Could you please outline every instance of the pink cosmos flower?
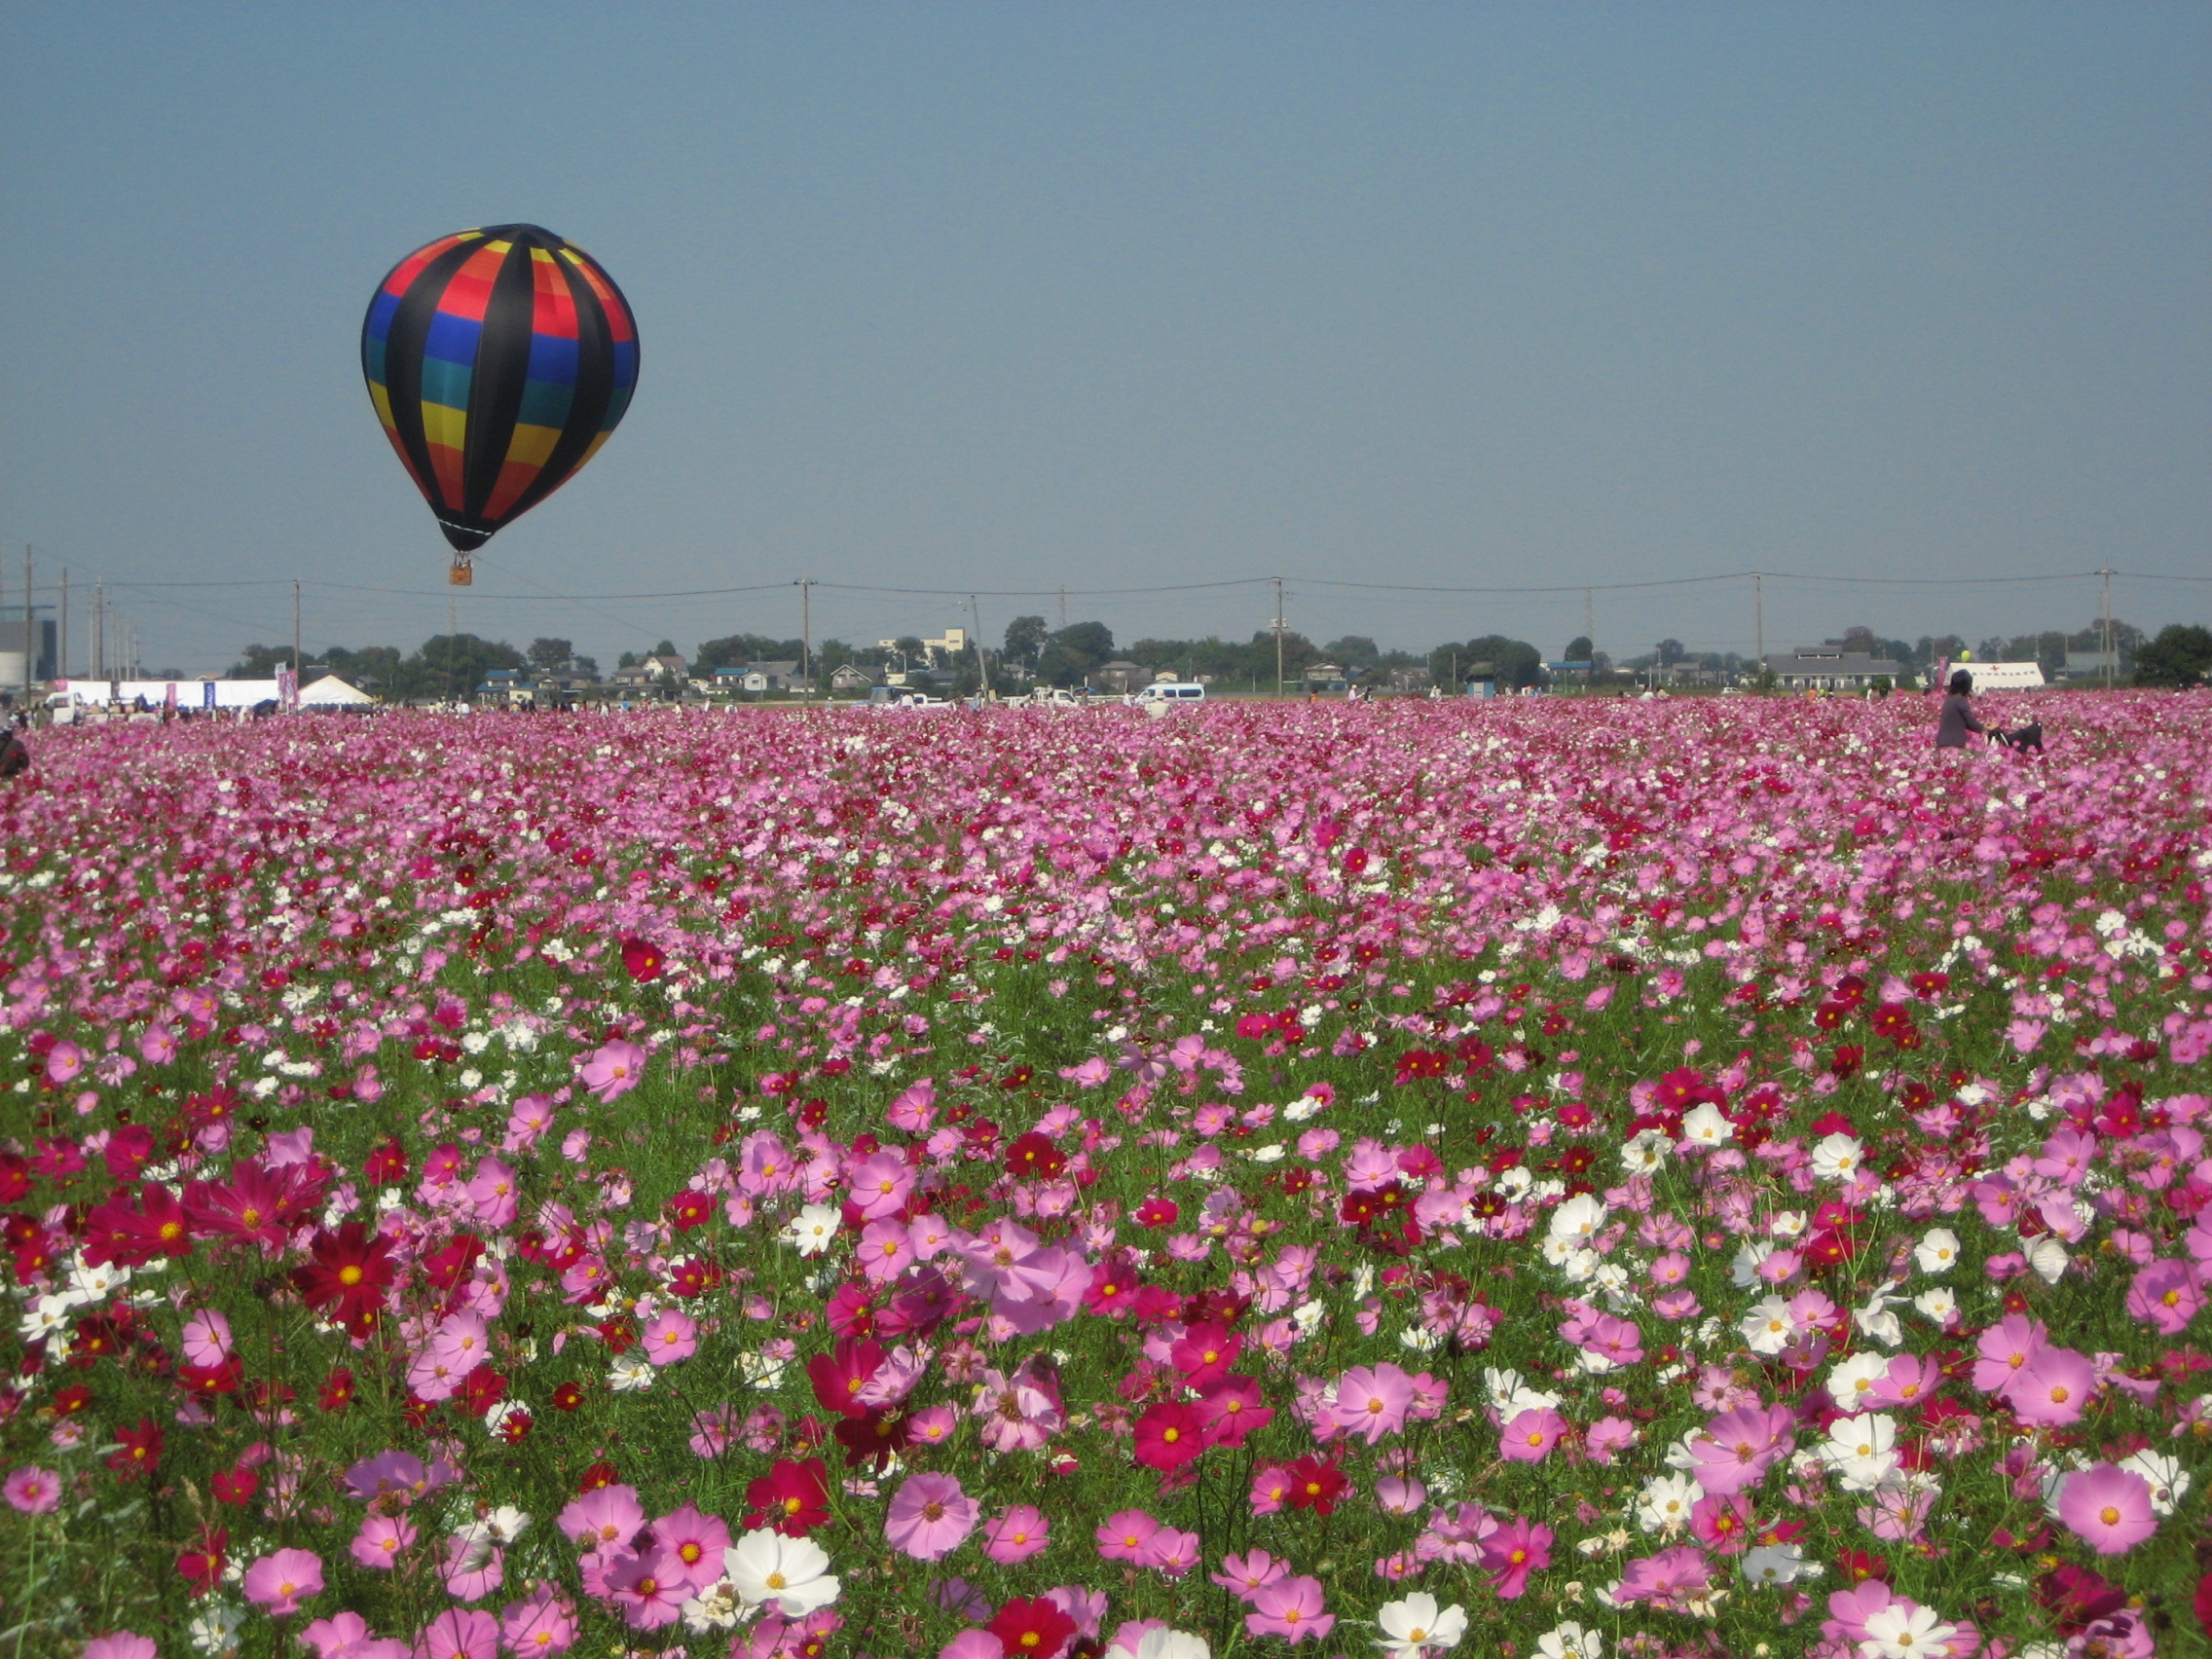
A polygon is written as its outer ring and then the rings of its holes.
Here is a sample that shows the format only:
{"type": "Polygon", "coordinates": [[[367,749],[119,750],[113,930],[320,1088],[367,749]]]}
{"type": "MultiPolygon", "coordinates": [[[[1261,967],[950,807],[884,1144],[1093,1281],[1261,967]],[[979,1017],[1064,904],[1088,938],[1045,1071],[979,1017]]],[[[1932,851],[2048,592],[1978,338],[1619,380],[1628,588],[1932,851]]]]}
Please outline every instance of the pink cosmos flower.
{"type": "Polygon", "coordinates": [[[626,1546],[647,1520],[639,1502],[636,1489],[623,1483],[588,1491],[572,1500],[555,1517],[555,1527],[573,1542],[589,1550],[626,1546]]]}
{"type": "Polygon", "coordinates": [[[688,1501],[670,1514],[651,1522],[652,1535],[672,1570],[681,1570],[686,1582],[695,1590],[711,1586],[723,1575],[722,1559],[732,1540],[727,1526],[719,1517],[704,1514],[688,1501]]]}
{"type": "Polygon", "coordinates": [[[1034,1506],[1022,1504],[1008,1507],[984,1526],[986,1555],[999,1565],[1012,1565],[1028,1559],[1045,1549],[1050,1542],[1051,1529],[1046,1517],[1034,1506]]]}
{"type": "Polygon", "coordinates": [[[1500,1456],[1505,1461],[1540,1462],[1545,1458],[1567,1430],[1567,1421],[1555,1411],[1548,1408],[1523,1410],[1505,1424],[1501,1433],[1500,1456]]]}
{"type": "Polygon", "coordinates": [[[664,1367],[691,1357],[697,1350],[697,1323],[681,1311],[670,1308],[659,1313],[645,1327],[640,1340],[641,1349],[653,1366],[664,1367]]]}
{"type": "Polygon", "coordinates": [[[1726,1495],[1757,1487],[1772,1463],[1794,1448],[1794,1416],[1787,1406],[1770,1407],[1747,1406],[1719,1414],[1691,1442],[1690,1449],[1696,1463],[1691,1476],[1710,1494],[1726,1495]]]}
{"type": "Polygon", "coordinates": [[[1410,1376],[1394,1365],[1386,1363],[1371,1367],[1354,1367],[1346,1373],[1338,1384],[1335,1421],[1348,1433],[1362,1436],[1370,1446],[1402,1428],[1415,1393],[1410,1376]]]}
{"type": "Polygon", "coordinates": [[[1484,1540],[1481,1547],[1481,1564],[1493,1576],[1493,1588],[1501,1600],[1514,1600],[1525,1594],[1530,1574],[1548,1567],[1554,1534],[1549,1528],[1517,1516],[1484,1540]]]}
{"type": "Polygon", "coordinates": [[[519,1209],[519,1181],[514,1169],[497,1158],[487,1157],[480,1161],[475,1173],[466,1188],[474,1219],[481,1225],[492,1228],[504,1228],[514,1221],[519,1209]]]}
{"type": "Polygon", "coordinates": [[[1280,1582],[1287,1576],[1287,1565],[1271,1557],[1267,1552],[1255,1549],[1242,1556],[1225,1555],[1222,1562],[1222,1571],[1211,1576],[1213,1582],[1229,1590],[1249,1604],[1259,1589],[1280,1582]]]}
{"type": "Polygon", "coordinates": [[[490,1613],[471,1609],[450,1608],[433,1618],[418,1636],[411,1659],[497,1659],[499,1638],[499,1626],[490,1613]]]}
{"type": "Polygon", "coordinates": [[[1620,1585],[1613,1593],[1616,1603],[1643,1603],[1672,1611],[1711,1587],[1711,1567],[1702,1550],[1683,1544],[1630,1563],[1620,1585]]]}
{"type": "Polygon", "coordinates": [[[2110,1463],[2103,1463],[2067,1475],[2059,1495],[2058,1511],[2061,1522],[2100,1555],[2123,1554],[2148,1538],[2157,1530],[2150,1485],[2139,1475],[2110,1463]]]}
{"type": "Polygon", "coordinates": [[[59,1477],[53,1471],[26,1465],[16,1469],[8,1475],[0,1493],[11,1507],[21,1513],[33,1515],[51,1513],[57,1507],[60,1489],[59,1477]]]}
{"type": "Polygon", "coordinates": [[[328,1618],[313,1621],[300,1632],[298,1640],[319,1659],[406,1659],[406,1643],[376,1638],[364,1619],[357,1612],[342,1611],[328,1618]]]}
{"type": "Polygon", "coordinates": [[[1257,1379],[1233,1373],[1206,1386],[1197,1408],[1209,1444],[1240,1449],[1248,1435],[1267,1425],[1275,1417],[1274,1409],[1265,1404],[1265,1391],[1257,1379]]]}
{"type": "Polygon", "coordinates": [[[604,1103],[609,1103],[639,1086],[647,1058],[646,1051],[634,1044],[614,1039],[593,1052],[581,1069],[581,1080],[585,1088],[604,1103]]]}
{"type": "Polygon", "coordinates": [[[871,1221],[892,1217],[902,1209],[914,1185],[914,1172],[900,1152],[887,1149],[867,1157],[851,1173],[847,1196],[865,1221],[871,1221]]]}
{"type": "Polygon", "coordinates": [[[677,1622],[690,1588],[688,1577],[680,1565],[670,1561],[665,1551],[655,1547],[637,1555],[628,1555],[610,1567],[607,1574],[608,1600],[622,1614],[626,1623],[634,1630],[659,1630],[677,1622]]]}
{"type": "Polygon", "coordinates": [[[86,1063],[84,1051],[73,1042],[63,1040],[55,1043],[47,1054],[46,1073],[50,1082],[57,1086],[70,1082],[84,1071],[86,1063]]]}
{"type": "Polygon", "coordinates": [[[152,1639],[128,1631],[119,1631],[90,1640],[83,1651],[82,1659],[158,1659],[158,1649],[152,1639]]]}
{"type": "Polygon", "coordinates": [[[1116,1513],[1095,1529],[1094,1535],[1100,1555],[1105,1560],[1142,1564],[1145,1548],[1161,1525],[1144,1511],[1131,1509],[1116,1513]]]}
{"type": "Polygon", "coordinates": [[[1001,1639],[988,1630],[971,1629],[956,1636],[940,1650],[939,1659],[1002,1659],[1005,1651],[1001,1639]]]}
{"type": "Polygon", "coordinates": [[[370,1515],[363,1523],[348,1551],[358,1565],[375,1570],[390,1570],[396,1567],[399,1554],[416,1541],[419,1532],[404,1515],[370,1515]]]}
{"type": "Polygon", "coordinates": [[[2131,1316],[2154,1326],[2161,1335],[2176,1336],[2188,1327],[2207,1300],[2197,1272],[2190,1263],[2175,1259],[2157,1261],[2143,1268],[2133,1276],[2125,1305],[2131,1316]]]}
{"type": "Polygon", "coordinates": [[[892,1499],[886,1517],[885,1531],[888,1541],[901,1552],[920,1561],[940,1560],[968,1537],[977,1525],[978,1507],[966,1493],[957,1479],[948,1475],[925,1472],[908,1476],[892,1499]]]}
{"type": "Polygon", "coordinates": [[[1160,1571],[1169,1578],[1181,1578],[1198,1563],[1199,1542],[1198,1534],[1162,1526],[1158,1529],[1141,1548],[1139,1562],[1141,1566],[1160,1571]]]}
{"type": "Polygon", "coordinates": [[[2079,1421],[2096,1387],[2096,1372],[2084,1355],[2064,1346],[2045,1346],[2012,1377],[2006,1393],[2019,1421],[2035,1426],[2055,1427],[2079,1421]]]}
{"type": "Polygon", "coordinates": [[[2041,1323],[2021,1314],[2008,1314],[1983,1333],[1977,1343],[1978,1357],[1971,1376],[1976,1389],[2009,1397],[2019,1371],[2048,1343],[2048,1333],[2041,1323]]]}
{"type": "Polygon", "coordinates": [[[540,1581],[531,1597],[502,1608],[498,1634],[508,1650],[524,1659],[554,1659],[573,1645],[579,1632],[573,1604],[552,1585],[540,1581]]]}
{"type": "Polygon", "coordinates": [[[497,1590],[503,1582],[504,1551],[489,1541],[456,1535],[448,1539],[441,1562],[441,1579],[448,1595],[458,1602],[473,1603],[497,1590]]]}
{"type": "Polygon", "coordinates": [[[1245,1616],[1245,1627],[1252,1636],[1282,1636],[1292,1642],[1324,1640],[1337,1622],[1326,1610],[1320,1582],[1309,1576],[1281,1579],[1257,1590],[1249,1600],[1253,1610],[1245,1616]]]}
{"type": "Polygon", "coordinates": [[[188,1365],[207,1368],[222,1366],[232,1350],[231,1327],[226,1315],[216,1309],[196,1309],[182,1324],[180,1346],[188,1365]]]}
{"type": "Polygon", "coordinates": [[[243,1588],[247,1599],[274,1616],[284,1617],[299,1610],[300,1601],[318,1595],[324,1588],[320,1557],[313,1552],[295,1549],[282,1549],[257,1560],[244,1571],[243,1588]]]}

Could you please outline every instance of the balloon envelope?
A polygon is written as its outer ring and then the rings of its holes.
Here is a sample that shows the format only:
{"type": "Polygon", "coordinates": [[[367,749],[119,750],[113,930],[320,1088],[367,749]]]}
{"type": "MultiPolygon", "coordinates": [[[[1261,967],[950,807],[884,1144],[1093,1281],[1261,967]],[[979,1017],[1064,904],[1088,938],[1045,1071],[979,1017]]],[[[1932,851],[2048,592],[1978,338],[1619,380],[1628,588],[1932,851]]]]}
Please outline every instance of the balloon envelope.
{"type": "Polygon", "coordinates": [[[585,253],[539,226],[516,224],[464,231],[426,244],[398,263],[379,286],[361,331],[363,373],[385,431],[457,553],[466,554],[554,491],[594,456],[626,412],[639,373],[639,344],[629,305],[609,276],[585,253]]]}

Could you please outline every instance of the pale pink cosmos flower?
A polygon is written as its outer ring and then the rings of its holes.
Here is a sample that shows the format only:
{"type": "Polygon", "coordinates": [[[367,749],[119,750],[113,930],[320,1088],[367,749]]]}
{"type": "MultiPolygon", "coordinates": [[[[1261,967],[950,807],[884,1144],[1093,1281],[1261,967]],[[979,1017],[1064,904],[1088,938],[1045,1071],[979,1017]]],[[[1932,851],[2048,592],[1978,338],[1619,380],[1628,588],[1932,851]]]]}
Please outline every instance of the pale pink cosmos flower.
{"type": "Polygon", "coordinates": [[[1005,1509],[984,1526],[985,1552],[994,1563],[1012,1565],[1028,1559],[1047,1548],[1051,1537],[1050,1524],[1042,1512],[1032,1505],[1018,1504],[1005,1509]]]}
{"type": "Polygon", "coordinates": [[[500,1613],[499,1634],[509,1652],[523,1659],[554,1659],[573,1645],[579,1631],[573,1604],[551,1584],[540,1581],[530,1598],[506,1605],[500,1613]]]}
{"type": "Polygon", "coordinates": [[[667,1558],[666,1552],[656,1547],[635,1556],[626,1556],[609,1567],[607,1576],[608,1598],[634,1630],[662,1629],[677,1622],[690,1587],[687,1575],[667,1558]]]}
{"type": "Polygon", "coordinates": [[[695,1590],[711,1586],[722,1576],[722,1559],[732,1540],[726,1524],[719,1517],[704,1514],[688,1501],[668,1515],[651,1522],[653,1537],[666,1556],[672,1570],[681,1570],[688,1584],[695,1590]]]}
{"type": "Polygon", "coordinates": [[[299,1610],[300,1603],[320,1593],[324,1587],[320,1557],[312,1551],[282,1548],[254,1562],[245,1571],[241,1585],[248,1600],[274,1616],[286,1616],[299,1610]]]}
{"type": "Polygon", "coordinates": [[[1100,1556],[1106,1560],[1142,1564],[1145,1547],[1161,1527],[1157,1520],[1141,1510],[1129,1509],[1113,1514],[1094,1530],[1094,1536],[1100,1556]]]}
{"type": "Polygon", "coordinates": [[[885,1534],[892,1545],[907,1556],[924,1561],[940,1561],[968,1537],[977,1525],[978,1507],[965,1493],[956,1477],[925,1472],[908,1476],[892,1499],[886,1516],[885,1534]]]}
{"type": "Polygon", "coordinates": [[[1551,1408],[1535,1408],[1522,1411],[1503,1426],[1500,1439],[1500,1456],[1507,1461],[1540,1462],[1549,1455],[1567,1428],[1567,1420],[1551,1408]]]}
{"type": "Polygon", "coordinates": [[[555,1518],[555,1527],[578,1546],[595,1550],[627,1545],[647,1521],[635,1489],[627,1484],[614,1484],[584,1493],[565,1506],[555,1518]]]}
{"type": "Polygon", "coordinates": [[[639,1346],[650,1363],[657,1367],[668,1366],[691,1357],[696,1351],[698,1327],[695,1321],[678,1309],[668,1309],[655,1315],[641,1334],[639,1346]]]}
{"type": "Polygon", "coordinates": [[[2042,1427],[2063,1426],[2080,1420],[2096,1388],[2096,1370],[2084,1356],[2070,1348],[2052,1346],[2042,1348],[2012,1376],[2006,1395],[2020,1422],[2042,1427]]]}
{"type": "Polygon", "coordinates": [[[2110,1463],[2099,1463],[2088,1469],[2068,1474],[2059,1494],[2058,1513],[2062,1523],[2100,1555],[2122,1554],[2152,1536],[2157,1530],[2150,1484],[2139,1475],[2110,1463]]]}
{"type": "Polygon", "coordinates": [[[519,1209],[519,1181],[514,1169],[498,1159],[488,1156],[481,1160],[466,1189],[475,1220],[481,1225],[492,1228],[504,1228],[514,1221],[519,1209]]]}
{"type": "Polygon", "coordinates": [[[1786,1405],[1769,1407],[1745,1406],[1717,1415],[1689,1444],[1695,1463],[1690,1475],[1707,1493],[1724,1496],[1758,1486],[1770,1466],[1794,1447],[1794,1415],[1786,1405]]]}
{"type": "Polygon", "coordinates": [[[320,1659],[385,1659],[385,1655],[404,1656],[408,1650],[403,1642],[377,1640],[366,1621],[358,1613],[342,1611],[330,1617],[313,1621],[300,1632],[298,1640],[320,1659]]]}
{"type": "Polygon", "coordinates": [[[412,1659],[497,1659],[500,1634],[499,1626],[490,1613],[472,1609],[450,1608],[437,1615],[421,1632],[414,1646],[412,1659]]]}
{"type": "Polygon", "coordinates": [[[1280,1636],[1293,1642],[1324,1640],[1335,1626],[1335,1616],[1327,1612],[1320,1582],[1309,1576],[1280,1579],[1254,1592],[1249,1602],[1253,1610],[1245,1615],[1245,1627],[1252,1636],[1280,1636]]]}
{"type": "Polygon", "coordinates": [[[92,1639],[85,1646],[81,1659],[159,1659],[157,1646],[153,1640],[129,1631],[118,1631],[92,1639]]]}
{"type": "Polygon", "coordinates": [[[581,1082],[602,1103],[609,1103],[638,1087],[647,1060],[646,1050],[626,1041],[612,1040],[594,1051],[581,1068],[581,1082]]]}
{"type": "Polygon", "coordinates": [[[503,1582],[504,1551],[488,1539],[474,1539],[458,1534],[448,1539],[440,1566],[442,1581],[448,1595],[458,1602],[472,1603],[498,1589],[503,1582]]]}
{"type": "Polygon", "coordinates": [[[404,1516],[370,1515],[349,1546],[349,1553],[359,1566],[377,1570],[392,1570],[396,1566],[399,1555],[416,1541],[419,1532],[404,1516]]]}
{"type": "Polygon", "coordinates": [[[70,1082],[84,1071],[86,1064],[85,1052],[75,1043],[64,1040],[55,1043],[47,1054],[46,1073],[49,1081],[57,1086],[70,1082]]]}
{"type": "Polygon", "coordinates": [[[1402,1428],[1415,1394],[1411,1378],[1399,1367],[1386,1363],[1371,1367],[1352,1367],[1338,1382],[1334,1421],[1348,1433],[1360,1435],[1370,1446],[1402,1428]]]}
{"type": "Polygon", "coordinates": [[[1227,1589],[1249,1604],[1258,1590],[1280,1581],[1288,1575],[1287,1564],[1273,1559],[1265,1551],[1254,1549],[1242,1556],[1224,1555],[1221,1571],[1211,1576],[1213,1582],[1227,1589]]]}
{"type": "Polygon", "coordinates": [[[1971,1376],[1976,1389],[2009,1397],[2020,1370],[2048,1343],[2048,1332],[2041,1323],[2021,1314],[2008,1314],[1983,1333],[1977,1343],[1978,1357],[1971,1376]]]}
{"type": "Polygon", "coordinates": [[[183,1322],[180,1343],[187,1364],[202,1367],[220,1367],[232,1352],[232,1335],[228,1317],[219,1310],[203,1309],[190,1313],[183,1322]]]}
{"type": "Polygon", "coordinates": [[[1198,1561],[1199,1538],[1197,1533],[1162,1526],[1146,1540],[1139,1553],[1139,1564],[1172,1578],[1182,1578],[1198,1561]]]}
{"type": "Polygon", "coordinates": [[[2131,1282],[2125,1305],[2131,1316],[2152,1325],[2160,1335],[2174,1336],[2186,1329],[2204,1306],[2206,1298],[2199,1275],[2191,1263],[2176,1259],[2156,1261],[2138,1271],[2131,1282]]]}
{"type": "Polygon", "coordinates": [[[13,1470],[0,1487],[0,1494],[10,1506],[20,1513],[36,1515],[51,1513],[57,1507],[60,1491],[60,1478],[53,1471],[26,1465],[13,1470]]]}

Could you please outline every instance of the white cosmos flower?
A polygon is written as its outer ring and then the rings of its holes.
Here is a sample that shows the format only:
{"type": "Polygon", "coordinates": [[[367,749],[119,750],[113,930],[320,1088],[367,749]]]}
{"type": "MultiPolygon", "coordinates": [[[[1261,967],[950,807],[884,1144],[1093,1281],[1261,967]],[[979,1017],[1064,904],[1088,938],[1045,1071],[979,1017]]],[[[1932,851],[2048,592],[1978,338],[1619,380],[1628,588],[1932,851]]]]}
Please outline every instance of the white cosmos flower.
{"type": "Polygon", "coordinates": [[[782,1235],[786,1241],[795,1246],[802,1257],[816,1256],[826,1251],[840,1229],[841,1217],[838,1210],[828,1205],[811,1203],[803,1206],[786,1226],[782,1235]]]}
{"type": "Polygon", "coordinates": [[[1640,1132],[1622,1146],[1620,1158],[1624,1169],[1631,1174],[1654,1174],[1663,1167],[1673,1147],[1665,1135],[1657,1129],[1646,1129],[1640,1132]]]}
{"type": "Polygon", "coordinates": [[[1846,1180],[1858,1172],[1863,1158],[1863,1149],[1861,1142],[1852,1135],[1836,1132],[1824,1137],[1812,1150],[1812,1165],[1815,1175],[1823,1179],[1837,1181],[1846,1180]]]}
{"type": "Polygon", "coordinates": [[[1377,1644],[1401,1659],[1413,1659],[1422,1648],[1449,1648],[1456,1645],[1465,1633],[1467,1620],[1464,1608],[1456,1604],[1440,1610],[1436,1599],[1423,1591],[1382,1605],[1377,1613],[1377,1622],[1383,1635],[1377,1644]]]}
{"type": "Polygon", "coordinates": [[[655,1372],[649,1361],[639,1353],[626,1353],[614,1360],[608,1375],[608,1383],[613,1392],[642,1391],[652,1387],[655,1372]]]}
{"type": "Polygon", "coordinates": [[[1603,1200],[1589,1193],[1567,1199],[1552,1212],[1548,1232],[1552,1239],[1569,1239],[1577,1246],[1587,1246],[1603,1227],[1608,1212],[1603,1200]]]}
{"type": "Polygon", "coordinates": [[[1864,1397],[1886,1375],[1889,1362],[1885,1356],[1874,1353],[1859,1353],[1841,1362],[1830,1373],[1826,1386],[1838,1408],[1848,1413],[1857,1412],[1865,1401],[1864,1397]]]}
{"type": "Polygon", "coordinates": [[[1943,1623],[1933,1608],[1893,1601],[1864,1621],[1868,1641],[1861,1642],[1861,1651],[1871,1659],[1928,1659],[1928,1655],[1948,1650],[1946,1645],[1957,1633],[1955,1626],[1943,1623]]]}
{"type": "Polygon", "coordinates": [[[2146,1450],[2121,1460],[2118,1466],[2143,1478],[2151,1488],[2150,1499],[2155,1514],[2161,1518],[2172,1516],[2178,1502],[2192,1487],[2192,1478],[2177,1458],[2164,1454],[2146,1450]]]}
{"type": "Polygon", "coordinates": [[[725,1578],[702,1589],[694,1596],[683,1601],[680,1608],[686,1630],[700,1635],[732,1630],[737,1623],[742,1604],[733,1586],[725,1578]]]}
{"type": "Polygon", "coordinates": [[[1869,1413],[1839,1419],[1830,1425],[1827,1439],[1820,1449],[1820,1456],[1837,1472],[1846,1491],[1868,1492],[1880,1487],[1898,1466],[1895,1419],[1883,1414],[1869,1413]]]}
{"type": "Polygon", "coordinates": [[[1601,1659],[1603,1651],[1603,1638],[1601,1633],[1587,1629],[1574,1621],[1566,1621],[1537,1639],[1538,1659],[1601,1659]]]}
{"type": "Polygon", "coordinates": [[[1735,1126],[1716,1106],[1708,1101],[1701,1103],[1683,1118],[1680,1142],[1684,1147],[1695,1146],[1707,1148],[1717,1147],[1734,1138],[1735,1126]]]}
{"type": "Polygon", "coordinates": [[[1915,1247],[1914,1254],[1917,1265],[1924,1273],[1936,1274],[1948,1272],[1958,1261],[1961,1241],[1949,1229],[1937,1228],[1929,1231],[1915,1247]]]}
{"type": "Polygon", "coordinates": [[[787,1618],[798,1618],[835,1602],[841,1587],[837,1576],[829,1572],[830,1556],[808,1538],[791,1538],[764,1529],[748,1532],[740,1542],[724,1551],[725,1573],[742,1601],[756,1607],[772,1604],[787,1618]]]}
{"type": "Polygon", "coordinates": [[[1118,1643],[1107,1648],[1104,1659],[1210,1659],[1210,1647],[1203,1638],[1162,1627],[1146,1631],[1139,1641],[1134,1653],[1118,1643]]]}
{"type": "Polygon", "coordinates": [[[1798,1577],[1816,1574],[1821,1570],[1818,1565],[1808,1565],[1797,1546],[1788,1542],[1754,1547],[1746,1553],[1741,1564],[1742,1575],[1751,1584],[1766,1586],[1784,1586],[1794,1582],[1798,1577]]]}
{"type": "Polygon", "coordinates": [[[1912,1304],[1918,1311],[1940,1326],[1949,1327],[1957,1317],[1959,1309],[1956,1296],[1947,1286],[1936,1286],[1915,1297],[1912,1304]]]}
{"type": "Polygon", "coordinates": [[[1675,1473],[1655,1478],[1644,1487],[1636,1508],[1636,1518],[1642,1530],[1669,1534],[1687,1527],[1692,1510],[1702,1494],[1701,1490],[1686,1474],[1675,1473]]]}
{"type": "Polygon", "coordinates": [[[1778,1295],[1770,1295],[1753,1306],[1740,1321],[1739,1328],[1752,1352],[1764,1356],[1780,1354],[1798,1330],[1797,1320],[1791,1312],[1788,1300],[1778,1295]]]}

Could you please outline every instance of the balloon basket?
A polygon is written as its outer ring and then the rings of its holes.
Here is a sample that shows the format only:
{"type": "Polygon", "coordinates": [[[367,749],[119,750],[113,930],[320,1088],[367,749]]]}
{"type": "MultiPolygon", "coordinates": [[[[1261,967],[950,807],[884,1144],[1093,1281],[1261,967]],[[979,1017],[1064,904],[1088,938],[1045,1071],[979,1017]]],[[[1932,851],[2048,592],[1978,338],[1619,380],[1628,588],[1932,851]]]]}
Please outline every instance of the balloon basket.
{"type": "Polygon", "coordinates": [[[453,561],[449,573],[449,585],[462,587],[471,586],[473,579],[472,566],[466,558],[458,557],[453,561]]]}

